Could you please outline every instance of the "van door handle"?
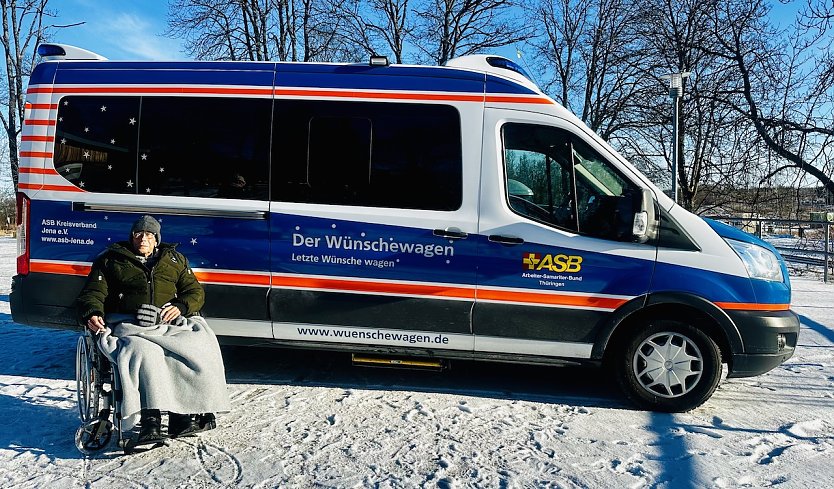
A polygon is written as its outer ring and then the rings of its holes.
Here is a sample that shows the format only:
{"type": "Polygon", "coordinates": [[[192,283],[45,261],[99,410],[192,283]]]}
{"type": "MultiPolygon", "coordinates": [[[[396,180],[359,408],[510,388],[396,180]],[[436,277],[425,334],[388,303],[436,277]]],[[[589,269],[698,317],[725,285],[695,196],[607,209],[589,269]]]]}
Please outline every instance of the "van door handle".
{"type": "Polygon", "coordinates": [[[461,231],[460,229],[451,227],[452,228],[440,229],[433,229],[433,235],[440,237],[451,239],[465,239],[468,237],[468,233],[461,231]]]}
{"type": "Polygon", "coordinates": [[[501,235],[491,235],[487,237],[489,241],[497,243],[504,245],[516,245],[524,243],[523,239],[518,237],[501,235]]]}

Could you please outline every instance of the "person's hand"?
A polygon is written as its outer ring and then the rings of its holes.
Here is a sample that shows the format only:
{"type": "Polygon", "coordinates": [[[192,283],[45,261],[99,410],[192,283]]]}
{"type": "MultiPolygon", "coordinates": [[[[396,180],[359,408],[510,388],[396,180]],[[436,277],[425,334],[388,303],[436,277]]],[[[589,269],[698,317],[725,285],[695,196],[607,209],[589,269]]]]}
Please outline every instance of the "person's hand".
{"type": "Polygon", "coordinates": [[[103,317],[95,315],[89,318],[86,325],[88,329],[92,332],[97,334],[105,330],[106,326],[103,317]]]}
{"type": "Polygon", "coordinates": [[[181,312],[179,308],[175,306],[170,304],[165,304],[160,313],[161,323],[169,323],[180,316],[181,312]]]}
{"type": "Polygon", "coordinates": [[[137,320],[140,326],[147,327],[152,327],[161,322],[165,322],[160,320],[161,314],[161,309],[151,304],[142,304],[137,311],[137,320]]]}

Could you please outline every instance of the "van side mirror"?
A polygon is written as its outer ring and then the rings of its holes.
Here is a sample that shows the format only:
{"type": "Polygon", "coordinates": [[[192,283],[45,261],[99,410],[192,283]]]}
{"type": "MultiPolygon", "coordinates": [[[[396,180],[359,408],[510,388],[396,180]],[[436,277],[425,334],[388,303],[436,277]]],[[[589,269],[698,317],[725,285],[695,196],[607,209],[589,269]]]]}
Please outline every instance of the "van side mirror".
{"type": "Polygon", "coordinates": [[[580,225],[583,233],[599,238],[625,242],[634,242],[643,243],[656,239],[658,227],[657,214],[653,193],[646,188],[639,191],[630,191],[620,195],[610,195],[594,196],[586,216],[580,225]]]}
{"type": "Polygon", "coordinates": [[[631,234],[635,242],[643,243],[656,239],[658,226],[653,193],[648,189],[641,189],[640,193],[636,194],[631,234]]]}

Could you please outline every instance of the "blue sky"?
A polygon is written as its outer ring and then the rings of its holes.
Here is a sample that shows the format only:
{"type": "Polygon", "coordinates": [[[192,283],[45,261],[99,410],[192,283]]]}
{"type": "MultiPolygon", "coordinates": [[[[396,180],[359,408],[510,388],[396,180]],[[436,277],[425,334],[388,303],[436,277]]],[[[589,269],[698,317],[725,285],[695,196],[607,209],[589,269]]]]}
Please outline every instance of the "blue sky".
{"type": "MultiPolygon", "coordinates": [[[[50,0],[49,6],[58,16],[50,21],[56,26],[82,22],[86,24],[54,31],[53,42],[73,45],[93,51],[110,59],[119,60],[163,60],[188,59],[182,52],[181,40],[167,38],[162,35],[166,28],[168,0],[50,0]]],[[[771,2],[774,20],[784,23],[791,22],[801,2],[793,0],[786,6],[777,1],[771,2]]],[[[508,47],[491,50],[495,54],[515,58],[515,47],[508,47]]]]}
{"type": "Polygon", "coordinates": [[[54,30],[53,42],[75,45],[114,60],[142,60],[147,59],[162,60],[185,59],[181,51],[181,41],[161,36],[166,29],[167,7],[168,2],[164,0],[50,0],[49,8],[57,13],[57,17],[50,20],[52,25],[64,25],[80,22],[86,22],[82,25],[54,30]]]}
{"type": "MultiPolygon", "coordinates": [[[[167,29],[167,0],[50,0],[49,6],[58,16],[50,21],[55,25],[64,25],[80,22],[87,22],[79,26],[54,30],[52,42],[72,45],[89,50],[113,60],[165,60],[188,59],[182,52],[182,44],[180,40],[167,38],[161,35],[167,29]]],[[[515,58],[516,50],[512,47],[491,50],[495,54],[515,58]]]]}

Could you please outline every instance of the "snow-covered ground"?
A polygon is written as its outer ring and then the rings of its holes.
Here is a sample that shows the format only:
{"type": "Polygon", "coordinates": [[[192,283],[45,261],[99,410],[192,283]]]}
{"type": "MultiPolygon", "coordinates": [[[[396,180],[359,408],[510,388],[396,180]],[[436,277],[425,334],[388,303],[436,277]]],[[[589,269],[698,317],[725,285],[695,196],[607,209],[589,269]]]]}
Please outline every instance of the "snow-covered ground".
{"type": "Polygon", "coordinates": [[[74,350],[77,333],[28,327],[11,322],[8,299],[15,252],[15,241],[2,237],[0,245],[0,481],[2,487],[345,487],[761,487],[834,488],[834,285],[806,278],[794,278],[794,310],[803,318],[798,353],[784,365],[761,377],[725,380],[709,402],[690,413],[670,415],[635,410],[623,400],[615,386],[595,369],[530,367],[459,362],[443,373],[351,367],[347,356],[275,349],[223,348],[234,411],[219,417],[218,429],[147,452],[124,456],[115,446],[93,457],[84,457],[74,448],[73,437],[78,421],[74,389],[74,350]]]}

